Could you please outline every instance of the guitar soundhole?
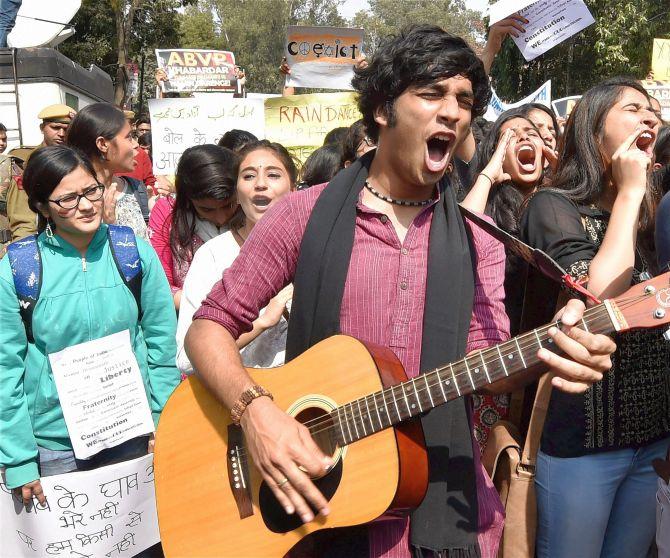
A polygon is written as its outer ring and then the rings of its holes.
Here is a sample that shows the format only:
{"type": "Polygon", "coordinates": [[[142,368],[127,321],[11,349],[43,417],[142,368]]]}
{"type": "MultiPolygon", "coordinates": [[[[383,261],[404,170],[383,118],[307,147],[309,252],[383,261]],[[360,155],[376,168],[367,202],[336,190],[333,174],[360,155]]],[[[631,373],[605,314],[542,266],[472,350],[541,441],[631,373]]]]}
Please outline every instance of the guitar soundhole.
{"type": "MultiPolygon", "coordinates": [[[[333,468],[322,476],[312,480],[314,484],[322,493],[327,500],[331,499],[337,490],[341,480],[343,463],[342,457],[343,449],[339,447],[335,441],[335,432],[333,422],[329,412],[334,408],[334,404],[316,396],[311,396],[300,401],[289,411],[299,422],[308,427],[313,438],[323,453],[332,457],[335,463],[333,468]]],[[[262,517],[268,529],[276,533],[285,533],[298,528],[303,524],[298,514],[288,515],[277,500],[269,487],[264,481],[260,486],[259,497],[259,506],[262,517]]],[[[317,510],[313,510],[316,516],[317,510]]]]}
{"type": "Polygon", "coordinates": [[[338,461],[340,457],[341,451],[334,439],[335,432],[332,419],[327,411],[321,408],[315,407],[309,407],[302,410],[295,415],[296,420],[309,428],[312,437],[323,453],[332,457],[334,461],[338,461]]]}
{"type": "MultiPolygon", "coordinates": [[[[259,506],[261,515],[266,526],[270,531],[277,533],[285,533],[299,528],[303,523],[299,515],[295,514],[290,515],[286,513],[275,497],[273,493],[266,483],[262,482],[260,487],[259,496],[259,506]]],[[[314,480],[314,483],[328,501],[333,497],[339,486],[342,475],[342,460],[339,460],[330,472],[323,476],[314,480]]],[[[316,516],[317,510],[313,509],[316,516]]]]}

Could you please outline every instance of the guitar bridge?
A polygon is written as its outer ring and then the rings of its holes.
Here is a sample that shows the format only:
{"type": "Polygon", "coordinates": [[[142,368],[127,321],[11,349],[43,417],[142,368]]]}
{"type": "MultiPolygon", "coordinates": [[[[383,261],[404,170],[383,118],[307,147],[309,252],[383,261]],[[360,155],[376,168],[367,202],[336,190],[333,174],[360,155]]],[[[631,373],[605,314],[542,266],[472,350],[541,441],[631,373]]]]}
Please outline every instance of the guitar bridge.
{"type": "Polygon", "coordinates": [[[238,508],[241,520],[254,514],[253,510],[251,494],[251,484],[248,465],[244,445],[244,439],[241,427],[230,424],[228,427],[228,441],[227,462],[228,476],[231,489],[238,508]]]}

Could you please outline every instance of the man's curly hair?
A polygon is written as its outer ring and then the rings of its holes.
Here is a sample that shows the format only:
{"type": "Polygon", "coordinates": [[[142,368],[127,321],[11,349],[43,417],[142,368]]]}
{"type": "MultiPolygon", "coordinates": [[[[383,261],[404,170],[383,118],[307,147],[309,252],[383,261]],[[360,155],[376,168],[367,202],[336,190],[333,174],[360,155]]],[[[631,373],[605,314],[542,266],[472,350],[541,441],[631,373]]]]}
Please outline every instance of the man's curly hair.
{"type": "Polygon", "coordinates": [[[408,87],[420,87],[461,74],[471,81],[474,95],[473,119],[485,112],[491,93],[488,78],[481,61],[463,39],[453,35],[434,25],[414,25],[406,27],[397,35],[388,37],[373,54],[367,66],[363,68],[356,68],[352,84],[359,94],[358,105],[363,117],[368,136],[377,141],[380,128],[374,118],[374,111],[381,106],[389,121],[389,127],[394,125],[394,102],[408,87]]]}

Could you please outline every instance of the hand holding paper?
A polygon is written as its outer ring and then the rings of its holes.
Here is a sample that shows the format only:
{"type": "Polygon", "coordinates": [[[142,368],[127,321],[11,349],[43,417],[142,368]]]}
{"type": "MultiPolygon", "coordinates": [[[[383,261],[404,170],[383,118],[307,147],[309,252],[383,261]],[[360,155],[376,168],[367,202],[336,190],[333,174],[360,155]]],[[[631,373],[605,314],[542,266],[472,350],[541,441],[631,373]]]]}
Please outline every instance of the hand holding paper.
{"type": "Polygon", "coordinates": [[[528,22],[524,27],[525,31],[516,36],[512,33],[514,42],[519,48],[526,60],[532,60],[594,23],[594,19],[583,0],[562,0],[557,2],[554,0],[524,1],[501,0],[490,7],[490,24],[492,25],[506,18],[515,11],[528,22]]]}

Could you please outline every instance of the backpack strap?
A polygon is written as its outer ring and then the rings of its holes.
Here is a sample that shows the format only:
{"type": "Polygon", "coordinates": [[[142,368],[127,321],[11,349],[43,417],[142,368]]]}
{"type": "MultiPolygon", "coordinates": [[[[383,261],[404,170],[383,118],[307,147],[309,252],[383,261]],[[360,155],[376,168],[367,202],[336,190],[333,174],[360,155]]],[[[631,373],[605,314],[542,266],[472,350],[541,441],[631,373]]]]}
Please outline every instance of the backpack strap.
{"type": "Polygon", "coordinates": [[[134,231],[129,226],[113,225],[108,225],[108,239],[111,251],[118,270],[124,282],[133,295],[137,303],[139,320],[142,316],[141,298],[142,276],[142,266],[134,231]]]}
{"type": "Polygon", "coordinates": [[[32,327],[32,315],[40,293],[42,282],[42,266],[41,257],[37,243],[37,235],[32,235],[9,244],[7,250],[20,309],[20,314],[25,327],[28,342],[34,342],[32,327]]]}

